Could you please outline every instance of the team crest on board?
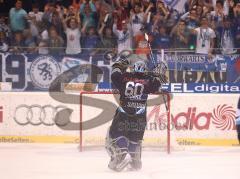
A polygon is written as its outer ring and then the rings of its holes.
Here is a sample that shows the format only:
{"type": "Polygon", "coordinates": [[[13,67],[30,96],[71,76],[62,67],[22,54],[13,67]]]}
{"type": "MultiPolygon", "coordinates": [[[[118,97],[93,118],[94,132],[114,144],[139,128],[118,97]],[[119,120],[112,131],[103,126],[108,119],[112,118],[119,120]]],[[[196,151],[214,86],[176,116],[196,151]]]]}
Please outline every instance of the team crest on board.
{"type": "Polygon", "coordinates": [[[59,75],[61,70],[60,67],[60,66],[56,60],[51,56],[40,56],[33,61],[30,67],[30,75],[32,82],[34,85],[35,86],[42,89],[47,89],[49,88],[52,81],[59,75]]]}

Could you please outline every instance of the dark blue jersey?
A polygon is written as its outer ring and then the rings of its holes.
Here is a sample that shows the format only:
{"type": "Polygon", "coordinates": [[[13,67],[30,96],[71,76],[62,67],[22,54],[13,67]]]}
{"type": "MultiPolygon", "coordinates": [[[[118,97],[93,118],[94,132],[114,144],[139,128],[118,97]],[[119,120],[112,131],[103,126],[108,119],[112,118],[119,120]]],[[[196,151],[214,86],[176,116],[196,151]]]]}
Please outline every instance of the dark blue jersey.
{"type": "Polygon", "coordinates": [[[161,84],[158,78],[142,73],[137,73],[121,72],[120,69],[116,69],[118,70],[113,70],[111,77],[114,88],[118,89],[120,94],[120,105],[125,112],[129,114],[137,114],[141,111],[145,112],[146,110],[146,104],[148,96],[148,94],[157,92],[161,84]]]}

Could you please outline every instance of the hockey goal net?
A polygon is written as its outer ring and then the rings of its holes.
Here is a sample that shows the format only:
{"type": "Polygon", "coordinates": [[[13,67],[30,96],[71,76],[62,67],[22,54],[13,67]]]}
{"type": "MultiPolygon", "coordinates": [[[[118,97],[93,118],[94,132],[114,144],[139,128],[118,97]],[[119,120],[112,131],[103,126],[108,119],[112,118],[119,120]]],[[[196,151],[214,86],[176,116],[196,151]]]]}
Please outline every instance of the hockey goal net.
{"type": "MultiPolygon", "coordinates": [[[[119,94],[111,92],[81,92],[80,96],[80,151],[89,148],[104,147],[105,137],[108,129],[111,124],[115,111],[118,106],[119,102],[119,94]]],[[[170,112],[171,108],[170,101],[170,95],[167,93],[162,93],[160,94],[153,94],[149,96],[147,103],[147,124],[144,136],[143,144],[143,148],[150,148],[161,149],[170,153],[171,148],[172,144],[170,137],[171,137],[170,132],[171,127],[170,120],[170,112]]]]}

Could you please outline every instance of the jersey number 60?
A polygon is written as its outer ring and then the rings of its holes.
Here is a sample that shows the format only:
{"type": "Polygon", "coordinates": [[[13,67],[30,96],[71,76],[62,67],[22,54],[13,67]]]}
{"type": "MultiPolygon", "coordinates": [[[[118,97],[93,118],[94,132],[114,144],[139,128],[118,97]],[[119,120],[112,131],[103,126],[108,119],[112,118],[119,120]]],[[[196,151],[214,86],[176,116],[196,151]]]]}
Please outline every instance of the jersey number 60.
{"type": "Polygon", "coordinates": [[[138,96],[143,94],[144,86],[143,84],[139,83],[135,83],[131,81],[126,83],[125,95],[128,96],[138,96]]]}

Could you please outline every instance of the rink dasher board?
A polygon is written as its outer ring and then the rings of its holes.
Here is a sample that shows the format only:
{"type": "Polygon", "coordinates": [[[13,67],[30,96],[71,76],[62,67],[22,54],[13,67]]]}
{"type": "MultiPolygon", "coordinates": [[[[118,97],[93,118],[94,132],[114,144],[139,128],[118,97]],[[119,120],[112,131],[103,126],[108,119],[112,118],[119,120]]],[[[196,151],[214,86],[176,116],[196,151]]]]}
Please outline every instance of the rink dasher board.
{"type": "MultiPolygon", "coordinates": [[[[0,114],[0,142],[13,143],[80,143],[79,130],[80,115],[82,115],[83,122],[93,119],[105,109],[110,120],[106,123],[88,130],[82,130],[82,142],[83,146],[102,146],[104,143],[106,132],[111,123],[116,108],[106,109],[103,106],[103,109],[82,105],[82,114],[80,114],[79,95],[76,95],[74,99],[76,104],[67,104],[56,100],[50,97],[48,93],[42,92],[26,92],[22,93],[12,92],[1,92],[0,97],[1,102],[0,105],[1,109],[0,114]],[[42,124],[34,126],[30,124],[24,125],[18,125],[14,119],[14,115],[16,108],[21,105],[41,105],[39,106],[50,105],[53,107],[64,106],[73,110],[70,120],[76,124],[74,130],[64,130],[56,125],[47,126],[42,124]]],[[[239,95],[233,94],[174,94],[170,103],[171,115],[171,120],[178,124],[180,129],[173,128],[170,132],[171,144],[177,143],[181,145],[190,145],[227,146],[237,145],[236,136],[236,132],[234,128],[234,120],[233,116],[236,109],[237,102],[239,95]]],[[[166,120],[166,111],[164,105],[152,106],[148,107],[148,124],[144,139],[144,145],[149,146],[166,146],[167,134],[167,129],[160,129],[156,121],[162,120],[166,120]]],[[[93,98],[107,101],[116,105],[117,104],[112,95],[98,95],[84,94],[85,97],[91,96],[93,98]]],[[[17,118],[23,120],[26,118],[26,112],[19,112],[17,118]]],[[[50,121],[51,117],[50,112],[47,108],[47,112],[46,122],[50,121]]],[[[38,118],[33,117],[35,121],[38,118]]],[[[149,97],[154,99],[154,96],[149,97]]],[[[84,104],[84,96],[83,101],[84,104]]]]}

